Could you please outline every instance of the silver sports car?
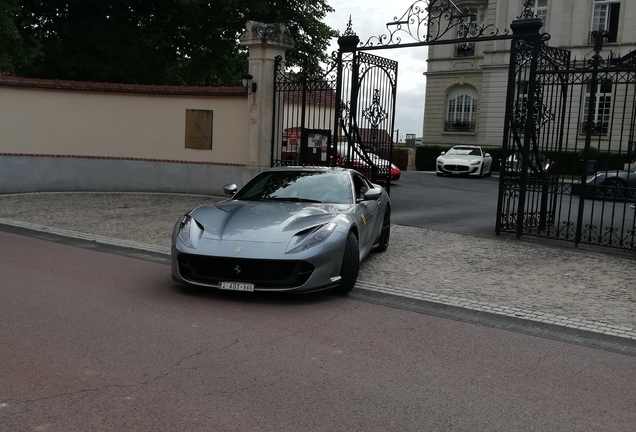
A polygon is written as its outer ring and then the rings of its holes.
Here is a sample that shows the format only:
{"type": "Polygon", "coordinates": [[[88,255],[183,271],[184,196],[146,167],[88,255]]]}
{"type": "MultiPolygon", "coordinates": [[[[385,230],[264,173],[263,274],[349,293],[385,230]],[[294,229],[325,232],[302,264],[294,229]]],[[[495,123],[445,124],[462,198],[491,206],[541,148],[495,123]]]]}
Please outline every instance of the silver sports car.
{"type": "Polygon", "coordinates": [[[172,236],[172,275],[175,280],[185,284],[241,291],[282,291],[305,292],[329,289],[342,293],[351,291],[357,279],[360,261],[372,250],[385,251],[388,247],[390,232],[390,199],[383,188],[370,182],[357,171],[340,168],[283,167],[270,169],[257,175],[238,191],[236,185],[226,185],[224,189],[232,198],[214,205],[195,208],[177,221],[172,236]]]}

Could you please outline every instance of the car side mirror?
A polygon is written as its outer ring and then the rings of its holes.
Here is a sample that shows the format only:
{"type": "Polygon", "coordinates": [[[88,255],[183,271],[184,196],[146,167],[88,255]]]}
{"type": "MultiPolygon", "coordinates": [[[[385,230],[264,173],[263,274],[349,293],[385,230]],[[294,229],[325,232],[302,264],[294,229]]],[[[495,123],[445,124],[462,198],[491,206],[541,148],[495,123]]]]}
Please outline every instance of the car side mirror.
{"type": "Polygon", "coordinates": [[[223,190],[226,195],[232,196],[237,192],[238,188],[236,184],[227,184],[223,186],[223,190]]]}
{"type": "Polygon", "coordinates": [[[369,189],[365,194],[364,193],[363,200],[367,201],[374,200],[378,200],[382,194],[382,190],[379,188],[371,188],[373,189],[369,189]]]}
{"type": "Polygon", "coordinates": [[[484,156],[485,157],[490,157],[490,154],[489,153],[485,153],[484,156]]]}
{"type": "Polygon", "coordinates": [[[441,155],[445,155],[446,153],[447,152],[443,151],[442,150],[441,155]]]}

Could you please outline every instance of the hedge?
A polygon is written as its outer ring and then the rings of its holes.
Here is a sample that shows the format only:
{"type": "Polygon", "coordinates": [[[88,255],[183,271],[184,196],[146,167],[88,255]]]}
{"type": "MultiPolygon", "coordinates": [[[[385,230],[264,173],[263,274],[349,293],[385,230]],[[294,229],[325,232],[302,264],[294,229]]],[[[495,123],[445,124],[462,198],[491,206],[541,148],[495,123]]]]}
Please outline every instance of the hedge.
{"type": "MultiPolygon", "coordinates": [[[[569,152],[559,153],[555,151],[542,152],[546,158],[557,162],[559,167],[558,172],[559,175],[565,175],[580,176],[582,173],[582,156],[581,152],[569,152]]],[[[437,157],[444,151],[448,151],[453,146],[421,146],[416,148],[416,169],[419,171],[435,171],[435,165],[437,157]]],[[[623,169],[625,164],[630,162],[630,159],[626,153],[615,153],[603,152],[599,153],[595,148],[592,148],[590,153],[592,156],[596,153],[596,160],[598,161],[595,167],[596,170],[608,170],[623,169]]],[[[501,163],[501,147],[483,147],[484,151],[490,154],[493,159],[493,171],[500,171],[501,163]]]]}

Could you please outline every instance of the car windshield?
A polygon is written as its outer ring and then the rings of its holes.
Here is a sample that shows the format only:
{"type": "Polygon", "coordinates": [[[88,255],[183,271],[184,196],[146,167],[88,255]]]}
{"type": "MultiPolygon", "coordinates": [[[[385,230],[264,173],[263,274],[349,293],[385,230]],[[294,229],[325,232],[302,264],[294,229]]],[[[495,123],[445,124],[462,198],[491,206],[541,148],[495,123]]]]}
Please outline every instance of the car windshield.
{"type": "Polygon", "coordinates": [[[299,171],[293,171],[267,171],[260,174],[251,180],[235,195],[233,199],[240,200],[276,201],[297,202],[330,203],[348,204],[352,202],[352,195],[349,177],[345,172],[299,171]]]}
{"type": "Polygon", "coordinates": [[[476,148],[466,147],[453,147],[445,154],[450,155],[473,155],[477,156],[481,155],[480,149],[476,148]]]}

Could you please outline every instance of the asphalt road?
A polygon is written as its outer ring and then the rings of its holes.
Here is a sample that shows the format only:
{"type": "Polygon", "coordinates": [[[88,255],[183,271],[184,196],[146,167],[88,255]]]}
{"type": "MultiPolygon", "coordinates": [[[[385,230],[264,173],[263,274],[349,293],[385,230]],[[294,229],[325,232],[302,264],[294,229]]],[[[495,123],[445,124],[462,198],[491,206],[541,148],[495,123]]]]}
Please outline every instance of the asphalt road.
{"type": "Polygon", "coordinates": [[[632,431],[636,420],[636,358],[506,331],[449,320],[333,295],[284,296],[183,290],[170,281],[167,263],[155,262],[17,235],[0,231],[0,425],[2,431],[293,431],[477,431],[632,431]]]}
{"type": "Polygon", "coordinates": [[[403,172],[400,180],[391,184],[390,193],[393,204],[392,223],[464,234],[491,236],[495,235],[495,229],[498,191],[498,177],[437,177],[434,172],[403,172]]]}

